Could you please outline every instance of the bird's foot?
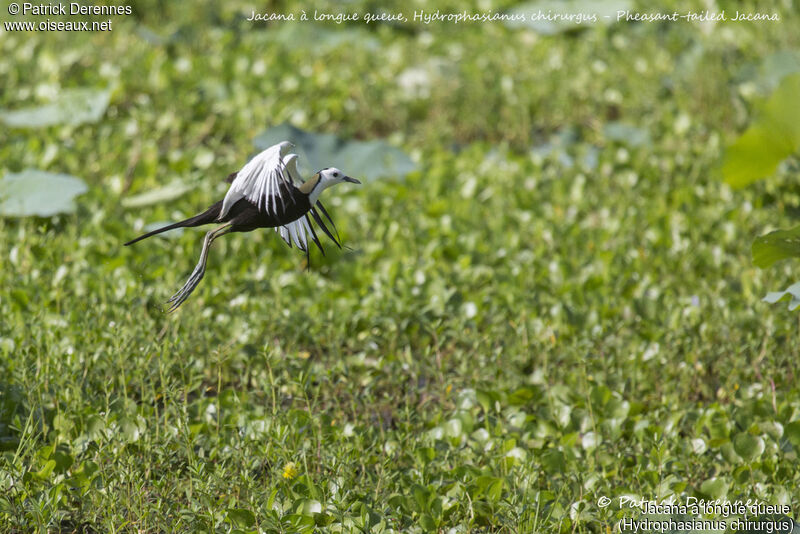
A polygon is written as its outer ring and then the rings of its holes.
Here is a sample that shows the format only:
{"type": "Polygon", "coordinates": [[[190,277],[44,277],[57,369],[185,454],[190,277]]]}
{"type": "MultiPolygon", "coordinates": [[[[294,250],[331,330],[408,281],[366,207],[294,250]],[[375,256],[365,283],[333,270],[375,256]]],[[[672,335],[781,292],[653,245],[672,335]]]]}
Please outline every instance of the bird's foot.
{"type": "Polygon", "coordinates": [[[204,266],[198,265],[194,270],[182,288],[174,295],[166,302],[173,303],[167,313],[171,313],[178,309],[189,296],[201,281],[204,275],[204,266]]]}

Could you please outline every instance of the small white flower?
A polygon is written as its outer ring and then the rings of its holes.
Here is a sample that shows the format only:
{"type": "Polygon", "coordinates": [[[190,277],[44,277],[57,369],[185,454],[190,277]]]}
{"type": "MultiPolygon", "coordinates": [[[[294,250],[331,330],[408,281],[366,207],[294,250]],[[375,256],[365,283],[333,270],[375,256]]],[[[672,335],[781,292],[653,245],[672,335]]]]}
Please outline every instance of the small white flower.
{"type": "Polygon", "coordinates": [[[477,314],[478,311],[476,303],[470,301],[464,304],[464,313],[467,318],[470,319],[474,318],[477,314]]]}

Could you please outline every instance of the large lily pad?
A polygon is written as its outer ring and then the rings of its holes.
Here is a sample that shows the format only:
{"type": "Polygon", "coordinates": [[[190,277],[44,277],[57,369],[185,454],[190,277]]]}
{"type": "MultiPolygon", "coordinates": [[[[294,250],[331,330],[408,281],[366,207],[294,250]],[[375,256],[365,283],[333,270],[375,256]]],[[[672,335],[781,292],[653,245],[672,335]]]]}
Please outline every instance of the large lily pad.
{"type": "Polygon", "coordinates": [[[722,171],[725,181],[734,187],[743,187],[757,180],[773,174],[781,162],[800,148],[800,108],[797,104],[800,93],[800,72],[785,77],[770,97],[763,103],[758,119],[737,139],[727,149],[722,171]]]}
{"type": "Polygon", "coordinates": [[[631,0],[545,0],[524,3],[510,10],[509,14],[519,14],[524,15],[524,20],[507,21],[506,25],[510,27],[527,27],[541,34],[550,35],[591,27],[597,25],[605,25],[616,22],[617,12],[629,10],[632,4],[631,0]],[[592,19],[579,21],[578,16],[595,17],[592,19]]]}
{"type": "Polygon", "coordinates": [[[775,52],[764,57],[759,61],[751,62],[743,66],[738,74],[739,81],[744,84],[748,84],[755,88],[758,95],[768,94],[773,91],[785,77],[800,72],[800,50],[785,49],[775,52]]]}
{"type": "Polygon", "coordinates": [[[603,130],[606,138],[615,141],[626,144],[631,147],[635,147],[646,146],[650,144],[650,137],[648,131],[637,126],[623,122],[615,121],[606,124],[603,130]]]}
{"type": "Polygon", "coordinates": [[[296,145],[295,150],[300,157],[299,165],[304,175],[308,174],[327,167],[337,167],[351,176],[368,181],[375,179],[389,177],[403,177],[417,167],[414,163],[403,151],[381,140],[362,141],[344,140],[333,134],[318,134],[305,131],[285,123],[267,130],[256,137],[254,143],[257,148],[262,150],[281,141],[288,140],[296,145]]]}
{"type": "Polygon", "coordinates": [[[789,299],[789,310],[794,310],[800,307],[800,282],[797,282],[783,291],[771,292],[766,295],[763,299],[763,301],[773,304],[780,301],[789,299]]]}
{"type": "Polygon", "coordinates": [[[93,89],[69,89],[63,91],[55,100],[48,104],[14,110],[0,109],[0,121],[11,127],[24,128],[32,128],[45,127],[60,124],[78,125],[89,122],[97,122],[103,116],[110,100],[110,91],[93,89]]]}
{"type": "Polygon", "coordinates": [[[67,174],[59,174],[30,169],[19,173],[6,174],[0,181],[0,215],[12,217],[38,216],[47,217],[60,213],[72,213],[75,209],[74,198],[87,191],[87,186],[81,179],[67,174]]]}
{"type": "Polygon", "coordinates": [[[752,255],[754,264],[758,267],[765,268],[780,260],[800,257],[800,226],[787,230],[777,230],[756,238],[752,245],[752,255]]]}
{"type": "Polygon", "coordinates": [[[759,68],[759,76],[757,82],[766,91],[774,90],[785,77],[800,72],[800,51],[794,50],[784,50],[771,54],[765,58],[759,68]]]}
{"type": "Polygon", "coordinates": [[[121,202],[122,206],[128,208],[135,208],[173,200],[181,196],[194,188],[190,185],[179,181],[175,181],[160,188],[143,192],[143,193],[124,198],[121,202]]]}

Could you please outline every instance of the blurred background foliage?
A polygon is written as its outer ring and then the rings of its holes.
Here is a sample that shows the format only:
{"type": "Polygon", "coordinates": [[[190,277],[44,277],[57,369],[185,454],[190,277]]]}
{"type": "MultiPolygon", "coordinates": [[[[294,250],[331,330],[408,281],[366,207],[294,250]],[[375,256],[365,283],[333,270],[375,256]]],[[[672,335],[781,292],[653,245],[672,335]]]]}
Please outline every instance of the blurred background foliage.
{"type": "MultiPolygon", "coordinates": [[[[0,526],[4,531],[156,531],[333,532],[604,531],[631,510],[596,506],[597,497],[759,499],[775,505],[797,502],[800,400],[796,377],[798,315],[759,302],[766,291],[798,280],[789,263],[761,272],[750,261],[750,241],[772,228],[793,226],[800,212],[796,160],[788,157],[767,180],[734,192],[721,178],[726,150],[753,123],[761,103],[798,67],[800,15],[790,2],[662,2],[659,12],[716,10],[779,13],[781,22],[589,24],[549,34],[505,24],[246,22],[252,12],[325,12],[502,11],[521,7],[511,2],[286,3],[140,1],[106,33],[0,32],[0,196],[24,184],[66,174],[80,180],[58,215],[0,217],[0,526]],[[317,135],[403,151],[412,164],[377,178],[364,171],[364,187],[329,192],[327,203],[350,250],[313,254],[311,268],[270,231],[229,235],[215,243],[205,281],[177,315],[164,316],[163,303],[183,282],[199,254],[201,231],[174,232],[127,249],[120,245],[151,225],[190,216],[224,195],[224,178],[255,152],[260,134],[284,124],[317,135]]],[[[647,13],[657,8],[637,2],[607,2],[647,13]]]]}

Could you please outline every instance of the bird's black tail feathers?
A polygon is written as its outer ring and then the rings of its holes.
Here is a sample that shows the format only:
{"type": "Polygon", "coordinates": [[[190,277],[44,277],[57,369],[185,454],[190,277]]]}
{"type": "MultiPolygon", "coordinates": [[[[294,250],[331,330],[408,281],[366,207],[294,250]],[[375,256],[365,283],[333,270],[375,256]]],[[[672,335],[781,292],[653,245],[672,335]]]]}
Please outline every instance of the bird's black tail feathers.
{"type": "Polygon", "coordinates": [[[124,244],[126,247],[139,241],[172,229],[184,227],[194,227],[212,223],[216,221],[221,211],[222,201],[219,201],[204,212],[193,217],[166,226],[152,231],[138,237],[124,244]]]}

